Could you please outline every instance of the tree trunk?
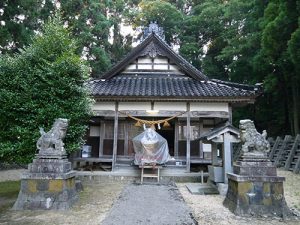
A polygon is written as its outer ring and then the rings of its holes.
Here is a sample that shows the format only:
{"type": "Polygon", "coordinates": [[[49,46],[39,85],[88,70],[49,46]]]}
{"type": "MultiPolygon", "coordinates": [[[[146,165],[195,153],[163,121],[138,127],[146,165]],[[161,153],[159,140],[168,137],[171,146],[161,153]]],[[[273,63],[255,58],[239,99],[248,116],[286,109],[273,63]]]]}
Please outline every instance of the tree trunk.
{"type": "MultiPolygon", "coordinates": [[[[292,132],[293,129],[292,126],[290,119],[290,107],[289,107],[291,104],[289,92],[287,89],[287,84],[288,82],[284,78],[283,74],[277,73],[279,80],[279,92],[283,94],[282,103],[283,103],[284,111],[284,126],[282,130],[282,132],[286,134],[292,132]]],[[[279,67],[278,70],[279,71],[280,71],[279,67]]]]}
{"type": "Polygon", "coordinates": [[[299,134],[299,111],[298,113],[299,107],[299,102],[298,104],[299,98],[299,90],[297,81],[294,77],[294,79],[292,79],[292,90],[293,108],[293,134],[295,135],[299,134]]]}

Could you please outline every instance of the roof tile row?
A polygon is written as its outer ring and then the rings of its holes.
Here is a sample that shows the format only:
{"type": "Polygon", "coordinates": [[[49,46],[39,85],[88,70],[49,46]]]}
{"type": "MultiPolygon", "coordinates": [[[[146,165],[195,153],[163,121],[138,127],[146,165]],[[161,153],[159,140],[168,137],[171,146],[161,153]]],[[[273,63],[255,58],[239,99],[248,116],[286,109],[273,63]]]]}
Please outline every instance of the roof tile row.
{"type": "Polygon", "coordinates": [[[118,97],[122,96],[139,97],[253,97],[257,95],[256,91],[252,90],[248,90],[234,86],[230,86],[230,84],[220,84],[217,82],[196,80],[185,76],[184,77],[178,76],[156,76],[146,75],[142,76],[126,75],[121,75],[105,80],[92,80],[87,83],[87,86],[90,90],[92,95],[96,97],[97,96],[107,97],[111,96],[118,97]]]}

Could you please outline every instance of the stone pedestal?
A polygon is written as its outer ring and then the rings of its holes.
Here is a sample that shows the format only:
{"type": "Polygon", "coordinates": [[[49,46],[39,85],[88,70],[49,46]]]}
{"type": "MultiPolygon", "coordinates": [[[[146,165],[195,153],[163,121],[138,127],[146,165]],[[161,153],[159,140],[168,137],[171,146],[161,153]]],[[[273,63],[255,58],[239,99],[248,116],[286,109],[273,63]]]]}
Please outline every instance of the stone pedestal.
{"type": "Polygon", "coordinates": [[[55,157],[54,155],[46,157],[38,155],[28,167],[28,171],[23,174],[21,178],[21,187],[18,198],[13,207],[13,209],[18,210],[30,209],[31,210],[39,209],[46,210],[62,210],[69,209],[71,206],[78,198],[75,184],[75,172],[71,170],[71,163],[62,155],[55,157]]]}
{"type": "Polygon", "coordinates": [[[284,217],[289,214],[289,210],[286,204],[284,196],[283,182],[285,181],[285,177],[278,177],[277,174],[276,167],[272,165],[265,155],[250,155],[244,154],[236,163],[233,168],[233,173],[228,173],[228,191],[224,201],[224,205],[237,215],[244,216],[279,216],[284,217]]]}

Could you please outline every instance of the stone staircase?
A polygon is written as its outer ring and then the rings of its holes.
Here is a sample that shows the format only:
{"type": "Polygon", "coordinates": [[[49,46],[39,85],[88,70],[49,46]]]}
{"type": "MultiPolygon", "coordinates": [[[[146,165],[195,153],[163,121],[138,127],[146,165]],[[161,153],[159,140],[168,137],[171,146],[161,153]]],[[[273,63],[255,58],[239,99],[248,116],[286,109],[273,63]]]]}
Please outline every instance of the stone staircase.
{"type": "Polygon", "coordinates": [[[269,156],[270,160],[274,163],[274,165],[278,167],[282,167],[287,170],[293,171],[295,173],[299,173],[300,169],[300,136],[299,134],[295,137],[293,137],[289,135],[286,135],[283,140],[281,137],[277,137],[275,141],[274,142],[270,142],[271,146],[271,152],[270,150],[269,156]]]}
{"type": "Polygon", "coordinates": [[[287,170],[293,171],[295,173],[299,173],[300,167],[300,134],[298,134],[295,139],[292,147],[291,150],[287,156],[286,159],[284,167],[287,170]]]}

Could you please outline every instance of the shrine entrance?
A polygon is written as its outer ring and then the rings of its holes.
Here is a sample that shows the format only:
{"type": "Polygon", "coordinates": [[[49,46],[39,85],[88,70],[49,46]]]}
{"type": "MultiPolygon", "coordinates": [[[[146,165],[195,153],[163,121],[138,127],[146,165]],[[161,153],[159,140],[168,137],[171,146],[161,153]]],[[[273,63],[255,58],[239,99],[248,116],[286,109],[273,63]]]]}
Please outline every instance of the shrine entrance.
{"type": "Polygon", "coordinates": [[[174,155],[175,137],[175,127],[174,122],[170,122],[171,127],[162,127],[161,129],[157,129],[156,132],[158,133],[167,140],[168,145],[169,149],[169,153],[172,157],[176,156],[174,155]]]}

